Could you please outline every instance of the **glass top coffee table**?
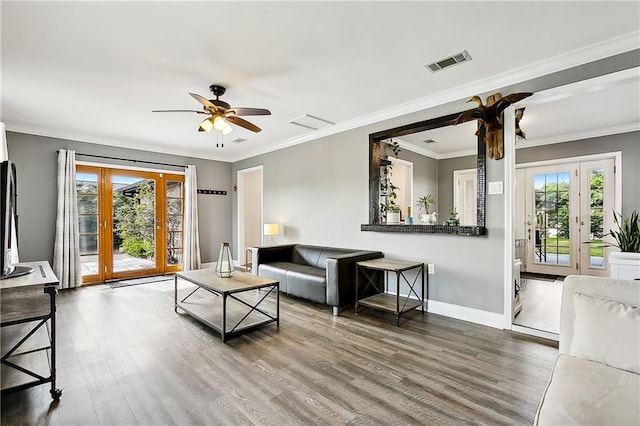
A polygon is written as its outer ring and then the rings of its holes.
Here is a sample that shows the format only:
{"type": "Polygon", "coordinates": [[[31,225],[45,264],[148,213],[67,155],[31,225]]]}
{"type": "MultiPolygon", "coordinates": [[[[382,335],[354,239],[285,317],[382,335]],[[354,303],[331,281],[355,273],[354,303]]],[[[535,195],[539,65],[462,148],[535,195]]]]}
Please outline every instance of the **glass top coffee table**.
{"type": "Polygon", "coordinates": [[[246,331],[274,322],[279,328],[279,282],[274,280],[239,271],[235,271],[231,278],[221,278],[216,275],[214,269],[200,269],[175,273],[174,290],[174,309],[176,313],[180,309],[207,326],[219,332],[223,342],[246,331]]]}

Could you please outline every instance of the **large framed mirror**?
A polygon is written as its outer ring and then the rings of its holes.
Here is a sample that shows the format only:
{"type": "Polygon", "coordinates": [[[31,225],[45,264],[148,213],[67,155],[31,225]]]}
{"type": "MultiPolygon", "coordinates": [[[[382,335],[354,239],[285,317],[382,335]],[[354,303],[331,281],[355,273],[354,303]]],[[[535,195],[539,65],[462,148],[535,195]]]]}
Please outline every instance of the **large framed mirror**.
{"type": "Polygon", "coordinates": [[[431,233],[473,236],[485,235],[486,149],[484,127],[479,129],[475,120],[454,126],[458,113],[422,121],[375,133],[369,135],[369,223],[361,225],[361,231],[412,233],[431,233]]]}

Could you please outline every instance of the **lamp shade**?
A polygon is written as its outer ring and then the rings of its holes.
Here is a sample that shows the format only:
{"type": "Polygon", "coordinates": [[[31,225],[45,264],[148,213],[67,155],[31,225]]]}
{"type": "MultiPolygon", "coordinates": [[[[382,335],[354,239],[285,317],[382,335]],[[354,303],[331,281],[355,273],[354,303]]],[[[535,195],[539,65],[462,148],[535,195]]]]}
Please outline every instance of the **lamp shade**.
{"type": "Polygon", "coordinates": [[[233,260],[230,247],[228,242],[223,242],[221,245],[218,260],[215,269],[216,275],[222,278],[228,278],[232,276],[234,271],[234,267],[233,260]]]}
{"type": "Polygon", "coordinates": [[[279,225],[277,224],[264,224],[264,235],[271,236],[280,234],[279,233],[279,225]]]}

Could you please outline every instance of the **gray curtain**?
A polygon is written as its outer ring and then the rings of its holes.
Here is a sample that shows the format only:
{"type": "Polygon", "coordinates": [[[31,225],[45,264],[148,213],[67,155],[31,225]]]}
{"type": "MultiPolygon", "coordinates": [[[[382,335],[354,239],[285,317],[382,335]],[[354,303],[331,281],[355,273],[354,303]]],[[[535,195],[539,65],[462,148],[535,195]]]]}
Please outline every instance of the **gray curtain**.
{"type": "Polygon", "coordinates": [[[60,149],[58,156],[58,174],[57,178],[58,196],[55,243],[54,250],[53,269],[60,283],[60,288],[70,288],[82,285],[81,262],[80,258],[78,216],[76,189],[75,151],[60,149]]]}
{"type": "Polygon", "coordinates": [[[198,225],[197,192],[197,188],[196,165],[187,165],[185,172],[185,202],[184,227],[183,270],[199,269],[201,264],[198,225]]]}

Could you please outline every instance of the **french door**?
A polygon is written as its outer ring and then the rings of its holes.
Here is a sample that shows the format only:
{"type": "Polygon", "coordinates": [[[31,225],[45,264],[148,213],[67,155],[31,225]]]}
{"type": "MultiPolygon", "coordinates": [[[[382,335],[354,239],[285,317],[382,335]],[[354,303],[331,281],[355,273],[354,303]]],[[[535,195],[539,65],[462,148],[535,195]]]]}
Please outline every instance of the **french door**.
{"type": "Polygon", "coordinates": [[[80,245],[83,279],[85,283],[158,274],[180,270],[182,261],[184,176],[172,174],[77,165],[76,169],[80,239],[80,245]]]}
{"type": "Polygon", "coordinates": [[[608,272],[606,249],[603,245],[603,239],[612,225],[614,202],[614,159],[601,160],[586,161],[527,168],[525,172],[525,198],[527,253],[527,272],[559,275],[580,274],[585,275],[606,276],[608,272]]]}

